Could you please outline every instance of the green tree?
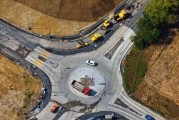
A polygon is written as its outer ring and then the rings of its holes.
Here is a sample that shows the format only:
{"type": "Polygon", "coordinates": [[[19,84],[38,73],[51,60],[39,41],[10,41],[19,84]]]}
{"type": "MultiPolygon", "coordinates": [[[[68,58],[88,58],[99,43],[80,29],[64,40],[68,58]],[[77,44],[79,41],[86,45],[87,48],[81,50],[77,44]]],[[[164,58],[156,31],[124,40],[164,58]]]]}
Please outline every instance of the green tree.
{"type": "Polygon", "coordinates": [[[150,0],[150,2],[147,7],[146,6],[145,12],[149,17],[150,18],[152,23],[155,25],[160,25],[161,23],[165,23],[169,24],[173,23],[178,22],[179,19],[178,18],[177,12],[179,7],[179,0],[150,0]]]}
{"type": "Polygon", "coordinates": [[[132,40],[137,48],[142,49],[146,48],[149,45],[153,43],[153,41],[155,41],[159,35],[159,30],[155,27],[157,26],[153,25],[149,17],[144,13],[143,17],[139,19],[138,23],[137,23],[139,30],[136,34],[136,35],[132,37],[132,40]]]}
{"type": "Polygon", "coordinates": [[[161,28],[165,25],[167,29],[167,25],[173,24],[177,22],[179,22],[179,14],[178,16],[179,10],[179,0],[150,0],[150,1],[144,12],[143,17],[139,19],[137,25],[139,29],[139,30],[136,34],[136,36],[134,36],[133,35],[132,40],[137,47],[141,49],[144,49],[158,39],[158,37],[160,34],[161,28]]]}

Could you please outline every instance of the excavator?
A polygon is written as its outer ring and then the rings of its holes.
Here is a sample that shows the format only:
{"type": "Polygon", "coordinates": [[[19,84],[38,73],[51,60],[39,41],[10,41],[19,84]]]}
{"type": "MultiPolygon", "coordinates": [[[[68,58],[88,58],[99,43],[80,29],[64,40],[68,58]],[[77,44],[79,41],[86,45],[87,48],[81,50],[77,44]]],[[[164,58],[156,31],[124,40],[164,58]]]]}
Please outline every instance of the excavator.
{"type": "Polygon", "coordinates": [[[128,10],[124,9],[120,11],[119,14],[115,15],[114,18],[115,21],[120,21],[126,19],[130,14],[130,12],[128,10]]]}

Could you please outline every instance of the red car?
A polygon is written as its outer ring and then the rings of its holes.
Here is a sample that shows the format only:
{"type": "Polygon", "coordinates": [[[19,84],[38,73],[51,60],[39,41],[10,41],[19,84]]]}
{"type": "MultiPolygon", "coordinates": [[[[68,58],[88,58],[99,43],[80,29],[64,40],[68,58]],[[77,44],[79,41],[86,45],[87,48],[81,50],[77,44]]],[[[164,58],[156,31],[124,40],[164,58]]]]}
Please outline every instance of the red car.
{"type": "Polygon", "coordinates": [[[53,113],[57,112],[55,111],[60,107],[58,106],[60,105],[56,104],[52,106],[54,107],[51,108],[51,112],[53,113]]]}

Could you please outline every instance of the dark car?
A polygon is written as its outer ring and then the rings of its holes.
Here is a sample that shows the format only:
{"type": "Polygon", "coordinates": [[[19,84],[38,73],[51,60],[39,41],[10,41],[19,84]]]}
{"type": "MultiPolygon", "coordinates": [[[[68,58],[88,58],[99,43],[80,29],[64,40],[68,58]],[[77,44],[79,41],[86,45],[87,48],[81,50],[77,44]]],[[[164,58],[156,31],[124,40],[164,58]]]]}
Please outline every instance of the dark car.
{"type": "Polygon", "coordinates": [[[145,116],[146,120],[155,120],[152,116],[148,115],[145,116]]]}

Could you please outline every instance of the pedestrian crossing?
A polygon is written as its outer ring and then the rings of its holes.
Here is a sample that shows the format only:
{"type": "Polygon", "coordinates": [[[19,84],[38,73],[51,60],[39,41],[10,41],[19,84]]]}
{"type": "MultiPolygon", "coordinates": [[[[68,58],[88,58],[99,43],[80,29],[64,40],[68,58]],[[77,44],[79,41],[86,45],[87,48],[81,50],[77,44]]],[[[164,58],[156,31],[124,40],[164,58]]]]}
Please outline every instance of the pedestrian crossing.
{"type": "Polygon", "coordinates": [[[44,62],[39,59],[35,59],[33,63],[35,65],[40,68],[46,63],[44,62]]]}
{"type": "Polygon", "coordinates": [[[45,50],[43,50],[40,55],[41,56],[45,58],[46,59],[48,59],[51,55],[51,53],[50,53],[45,50]]]}
{"type": "Polygon", "coordinates": [[[38,46],[39,47],[37,47],[32,51],[31,52],[25,59],[39,68],[42,68],[45,64],[46,60],[50,58],[52,55],[53,54],[49,52],[38,46]]]}

